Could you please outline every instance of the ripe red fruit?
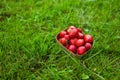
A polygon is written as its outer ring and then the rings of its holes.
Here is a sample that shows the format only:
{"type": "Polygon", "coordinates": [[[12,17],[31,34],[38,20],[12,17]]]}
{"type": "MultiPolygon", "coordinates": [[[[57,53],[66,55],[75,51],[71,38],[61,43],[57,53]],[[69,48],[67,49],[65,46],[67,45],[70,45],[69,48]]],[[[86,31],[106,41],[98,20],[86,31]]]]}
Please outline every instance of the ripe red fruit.
{"type": "Polygon", "coordinates": [[[78,39],[75,43],[76,46],[79,47],[83,45],[84,45],[84,39],[78,39]]]}
{"type": "Polygon", "coordinates": [[[76,27],[74,26],[69,26],[69,29],[74,29],[76,27]]]}
{"type": "Polygon", "coordinates": [[[61,44],[66,45],[67,43],[67,39],[65,38],[60,38],[59,41],[61,44]]]}
{"type": "Polygon", "coordinates": [[[66,38],[68,41],[70,39],[69,35],[65,35],[64,38],[66,38]]]}
{"type": "Polygon", "coordinates": [[[85,35],[84,38],[85,42],[92,43],[93,41],[93,40],[92,36],[88,34],[89,35],[85,35]]]}
{"type": "Polygon", "coordinates": [[[74,29],[69,30],[68,33],[70,37],[71,38],[75,38],[77,36],[78,32],[78,30],[74,28],[74,29]]]}
{"type": "Polygon", "coordinates": [[[79,32],[78,34],[78,38],[81,39],[85,38],[84,37],[84,34],[79,32]]]}
{"type": "Polygon", "coordinates": [[[68,33],[66,31],[62,31],[59,33],[59,37],[62,38],[68,33]]]}
{"type": "Polygon", "coordinates": [[[69,50],[75,53],[76,53],[76,46],[74,45],[70,45],[68,49],[69,50]]]}
{"type": "Polygon", "coordinates": [[[83,46],[82,46],[77,49],[77,53],[80,55],[82,55],[86,52],[86,48],[83,46]]]}
{"type": "Polygon", "coordinates": [[[71,32],[72,29],[77,29],[73,26],[69,26],[69,28],[67,30],[68,33],[71,32]]]}
{"type": "Polygon", "coordinates": [[[68,26],[70,27],[60,32],[57,36],[58,37],[56,37],[61,44],[61,45],[65,46],[63,47],[70,51],[76,54],[81,55],[85,54],[86,52],[87,51],[92,48],[93,39],[92,36],[87,34],[88,35],[86,35],[82,33],[82,29],[81,28],[77,28],[73,26],[68,26]]]}
{"type": "Polygon", "coordinates": [[[77,28],[78,32],[82,33],[82,29],[81,28],[77,28]]]}
{"type": "Polygon", "coordinates": [[[85,45],[84,45],[86,48],[88,50],[92,48],[92,45],[89,43],[85,43],[85,45]]]}
{"type": "Polygon", "coordinates": [[[75,45],[75,43],[77,40],[77,38],[73,38],[75,39],[70,39],[69,42],[71,45],[75,45]]]}

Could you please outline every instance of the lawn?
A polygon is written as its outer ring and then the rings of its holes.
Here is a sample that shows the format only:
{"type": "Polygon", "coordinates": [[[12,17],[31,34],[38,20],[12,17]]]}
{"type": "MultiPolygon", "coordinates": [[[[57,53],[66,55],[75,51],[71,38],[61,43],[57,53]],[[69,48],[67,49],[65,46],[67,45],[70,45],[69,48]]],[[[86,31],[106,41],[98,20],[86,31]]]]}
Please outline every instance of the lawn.
{"type": "Polygon", "coordinates": [[[83,79],[92,80],[120,80],[120,4],[119,0],[0,0],[0,80],[79,80],[83,79]],[[65,51],[56,43],[55,36],[62,30],[66,28],[71,25],[73,25],[77,27],[82,28],[85,34],[91,34],[94,38],[94,44],[92,49],[84,56],[80,58],[76,58],[70,55],[65,51]]]}

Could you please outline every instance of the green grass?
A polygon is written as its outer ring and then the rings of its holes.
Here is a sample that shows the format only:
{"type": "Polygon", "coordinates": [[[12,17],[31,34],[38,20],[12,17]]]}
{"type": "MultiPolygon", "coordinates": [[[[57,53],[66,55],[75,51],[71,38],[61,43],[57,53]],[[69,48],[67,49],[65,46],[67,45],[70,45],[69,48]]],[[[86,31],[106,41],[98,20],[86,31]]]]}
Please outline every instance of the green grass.
{"type": "Polygon", "coordinates": [[[85,78],[88,80],[120,80],[120,5],[119,0],[62,0],[0,0],[0,80],[80,80],[85,78]],[[71,25],[75,25],[74,26],[82,28],[84,33],[93,35],[94,39],[94,44],[92,49],[83,57],[79,59],[71,56],[57,45],[55,38],[56,34],[60,31],[66,28],[71,25]]]}

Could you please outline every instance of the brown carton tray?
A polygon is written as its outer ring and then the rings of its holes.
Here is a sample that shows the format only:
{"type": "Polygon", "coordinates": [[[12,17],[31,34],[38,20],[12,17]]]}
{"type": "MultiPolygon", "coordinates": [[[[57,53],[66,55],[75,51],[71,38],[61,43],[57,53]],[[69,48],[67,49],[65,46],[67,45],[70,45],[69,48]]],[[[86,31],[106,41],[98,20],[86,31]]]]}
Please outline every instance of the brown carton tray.
{"type": "MultiPolygon", "coordinates": [[[[75,57],[81,57],[88,53],[89,50],[82,55],[79,55],[74,53],[70,51],[65,47],[58,41],[59,36],[59,32],[56,36],[56,40],[59,46],[63,49],[68,53],[75,57]]],[[[66,28],[65,30],[67,30],[66,28]]]]}

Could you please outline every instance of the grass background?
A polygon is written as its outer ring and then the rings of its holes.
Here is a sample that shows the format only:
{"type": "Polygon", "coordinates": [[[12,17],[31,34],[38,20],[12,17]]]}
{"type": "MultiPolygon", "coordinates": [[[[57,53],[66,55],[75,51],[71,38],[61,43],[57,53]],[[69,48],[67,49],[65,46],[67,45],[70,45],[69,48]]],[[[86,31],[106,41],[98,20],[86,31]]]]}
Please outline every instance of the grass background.
{"type": "Polygon", "coordinates": [[[79,80],[83,79],[92,80],[120,80],[120,5],[119,0],[0,0],[0,80],[59,80],[79,80]],[[94,44],[92,49],[85,56],[80,59],[77,59],[71,56],[66,52],[60,48],[56,42],[55,37],[57,33],[71,25],[75,25],[74,26],[82,28],[84,33],[93,35],[94,39],[94,44]]]}

